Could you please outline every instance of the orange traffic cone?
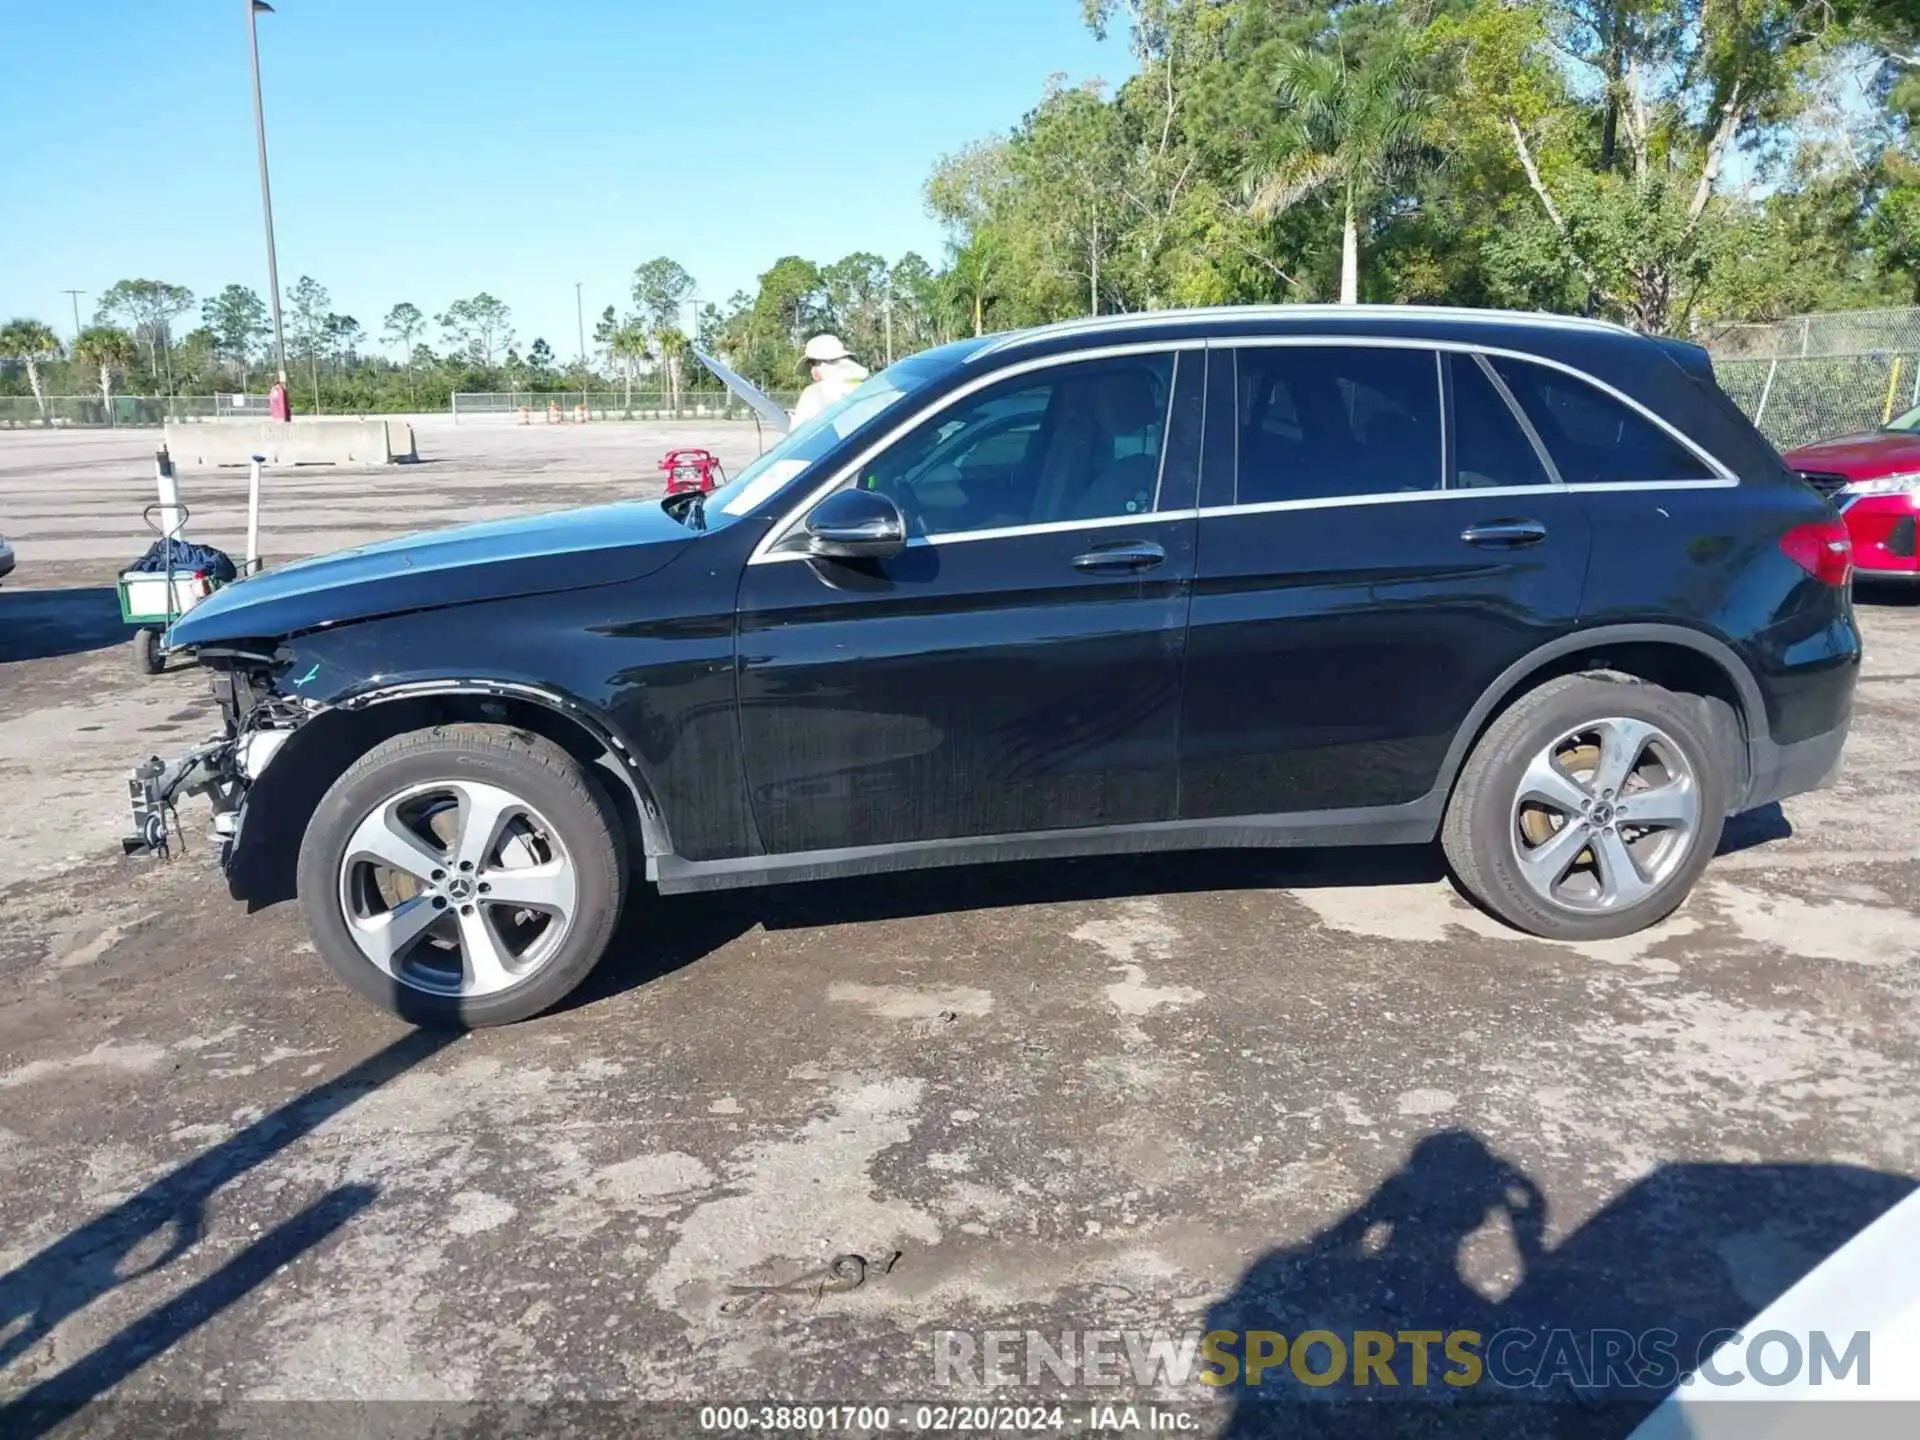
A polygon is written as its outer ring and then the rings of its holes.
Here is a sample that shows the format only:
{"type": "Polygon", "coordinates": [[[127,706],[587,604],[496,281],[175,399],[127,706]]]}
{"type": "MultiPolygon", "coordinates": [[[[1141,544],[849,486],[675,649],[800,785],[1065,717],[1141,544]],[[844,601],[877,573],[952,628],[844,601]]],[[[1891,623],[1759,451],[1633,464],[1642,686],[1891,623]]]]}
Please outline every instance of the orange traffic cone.
{"type": "Polygon", "coordinates": [[[576,424],[584,424],[588,422],[588,407],[584,402],[575,407],[574,418],[576,424]]]}
{"type": "Polygon", "coordinates": [[[529,406],[523,405],[518,407],[519,419],[518,423],[523,426],[530,425],[530,416],[531,412],[529,406]]]}
{"type": "Polygon", "coordinates": [[[548,409],[548,423],[557,424],[561,422],[561,412],[557,401],[550,401],[548,409]]]}

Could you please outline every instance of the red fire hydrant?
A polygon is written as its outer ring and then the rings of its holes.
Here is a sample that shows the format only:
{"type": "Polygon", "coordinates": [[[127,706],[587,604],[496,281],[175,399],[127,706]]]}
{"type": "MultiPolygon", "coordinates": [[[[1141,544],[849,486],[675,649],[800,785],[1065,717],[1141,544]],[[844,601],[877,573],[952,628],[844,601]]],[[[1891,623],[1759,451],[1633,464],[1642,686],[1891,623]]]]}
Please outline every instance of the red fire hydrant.
{"type": "Polygon", "coordinates": [[[669,452],[659,466],[667,474],[665,494],[669,496],[689,492],[707,492],[726,482],[724,470],[716,456],[703,449],[683,449],[669,452]]]}

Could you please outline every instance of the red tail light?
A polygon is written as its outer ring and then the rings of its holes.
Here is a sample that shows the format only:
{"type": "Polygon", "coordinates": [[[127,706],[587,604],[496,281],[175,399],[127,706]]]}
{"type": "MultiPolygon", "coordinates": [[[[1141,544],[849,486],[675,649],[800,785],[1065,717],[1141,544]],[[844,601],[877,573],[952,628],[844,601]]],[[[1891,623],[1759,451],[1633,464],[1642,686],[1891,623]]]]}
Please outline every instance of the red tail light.
{"type": "Polygon", "coordinates": [[[1824,584],[1839,587],[1847,584],[1852,574],[1852,548],[1849,534],[1843,521],[1836,519],[1802,524],[1787,532],[1779,541],[1781,551],[1809,574],[1824,584]]]}

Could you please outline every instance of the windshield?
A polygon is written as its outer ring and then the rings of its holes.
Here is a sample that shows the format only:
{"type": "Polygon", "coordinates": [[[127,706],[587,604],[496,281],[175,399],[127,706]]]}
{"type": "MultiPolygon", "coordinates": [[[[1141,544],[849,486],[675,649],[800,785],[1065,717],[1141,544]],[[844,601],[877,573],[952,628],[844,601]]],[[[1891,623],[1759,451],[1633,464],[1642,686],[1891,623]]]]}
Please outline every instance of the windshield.
{"type": "Polygon", "coordinates": [[[873,377],[825,411],[794,430],[725,485],[705,495],[702,510],[705,529],[717,529],[753,511],[902,399],[951,366],[950,356],[935,360],[924,354],[902,361],[873,377]]]}
{"type": "Polygon", "coordinates": [[[1881,428],[1885,430],[1899,432],[1911,432],[1920,431],[1920,406],[1917,406],[1897,416],[1881,428]]]}

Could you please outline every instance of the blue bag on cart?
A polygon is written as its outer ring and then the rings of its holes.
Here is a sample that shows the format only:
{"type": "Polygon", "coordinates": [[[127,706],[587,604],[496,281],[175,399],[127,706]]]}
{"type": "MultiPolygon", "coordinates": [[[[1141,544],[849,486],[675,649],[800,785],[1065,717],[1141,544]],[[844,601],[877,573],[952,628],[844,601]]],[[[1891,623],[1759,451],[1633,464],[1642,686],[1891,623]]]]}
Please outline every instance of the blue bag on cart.
{"type": "Polygon", "coordinates": [[[229,583],[237,578],[237,567],[226,553],[216,548],[179,539],[164,538],[155,541],[140,559],[128,568],[130,572],[159,573],[168,571],[203,574],[217,584],[229,583]]]}

